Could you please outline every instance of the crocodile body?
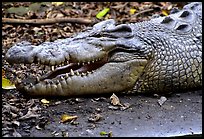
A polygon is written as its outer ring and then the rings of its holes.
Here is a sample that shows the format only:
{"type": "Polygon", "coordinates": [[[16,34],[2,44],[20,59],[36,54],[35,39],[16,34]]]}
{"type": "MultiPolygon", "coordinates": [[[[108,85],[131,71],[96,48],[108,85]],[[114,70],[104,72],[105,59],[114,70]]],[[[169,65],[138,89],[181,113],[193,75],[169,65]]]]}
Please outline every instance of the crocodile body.
{"type": "Polygon", "coordinates": [[[38,46],[34,46],[27,42],[22,42],[17,44],[8,50],[6,57],[7,61],[11,63],[38,63],[42,65],[53,66],[62,65],[49,73],[40,77],[32,78],[28,80],[20,81],[16,84],[17,89],[29,95],[58,96],[70,96],[92,94],[103,94],[108,93],[131,92],[166,93],[198,89],[202,88],[202,3],[195,2],[187,5],[181,10],[164,17],[155,18],[148,21],[128,24],[124,24],[116,25],[114,20],[110,19],[96,24],[92,27],[72,37],[65,39],[57,40],[53,42],[46,42],[38,46]]]}

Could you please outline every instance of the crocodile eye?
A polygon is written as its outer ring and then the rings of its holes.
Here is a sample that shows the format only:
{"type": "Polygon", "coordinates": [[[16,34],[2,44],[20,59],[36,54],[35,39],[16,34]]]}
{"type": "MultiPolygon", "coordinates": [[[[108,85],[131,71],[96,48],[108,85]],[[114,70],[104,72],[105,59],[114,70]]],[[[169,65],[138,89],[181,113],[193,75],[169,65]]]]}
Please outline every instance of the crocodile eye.
{"type": "Polygon", "coordinates": [[[132,35],[132,30],[130,26],[123,24],[121,25],[119,25],[114,28],[105,30],[103,33],[104,34],[109,35],[115,38],[124,37],[125,38],[133,36],[132,35]]]}
{"type": "Polygon", "coordinates": [[[114,29],[108,30],[106,31],[110,32],[132,32],[132,29],[127,25],[120,25],[116,26],[114,29]]]}

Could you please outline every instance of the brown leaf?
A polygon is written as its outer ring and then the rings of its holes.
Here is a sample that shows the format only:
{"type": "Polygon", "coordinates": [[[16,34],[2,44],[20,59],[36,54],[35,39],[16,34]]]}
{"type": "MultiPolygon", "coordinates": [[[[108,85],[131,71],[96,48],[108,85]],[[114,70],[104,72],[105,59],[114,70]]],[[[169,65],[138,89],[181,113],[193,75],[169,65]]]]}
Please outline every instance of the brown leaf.
{"type": "Polygon", "coordinates": [[[49,100],[43,99],[40,101],[44,104],[49,104],[51,102],[47,101],[49,100]]]}
{"type": "Polygon", "coordinates": [[[74,120],[78,118],[77,116],[72,116],[65,114],[64,113],[61,117],[61,122],[63,123],[74,120]]]}
{"type": "Polygon", "coordinates": [[[115,105],[119,105],[122,106],[122,104],[120,102],[119,98],[113,93],[111,97],[110,96],[111,102],[111,104],[115,105]]]}
{"type": "Polygon", "coordinates": [[[2,77],[5,77],[5,72],[2,68],[2,77]]]}
{"type": "Polygon", "coordinates": [[[123,103],[123,106],[119,108],[122,110],[128,109],[130,106],[130,104],[128,103],[123,103]]]}
{"type": "Polygon", "coordinates": [[[28,109],[28,111],[25,115],[20,117],[19,120],[25,120],[26,119],[39,117],[40,116],[39,113],[38,115],[36,111],[40,109],[36,107],[38,106],[31,108],[28,109]]]}
{"type": "Polygon", "coordinates": [[[92,122],[96,122],[100,120],[102,117],[100,114],[96,114],[94,115],[90,115],[92,116],[88,118],[88,121],[92,122]]]}
{"type": "Polygon", "coordinates": [[[63,2],[52,2],[52,5],[59,6],[65,3],[63,2]]]}
{"type": "Polygon", "coordinates": [[[19,126],[20,126],[20,122],[18,121],[12,121],[13,124],[19,126]]]}
{"type": "Polygon", "coordinates": [[[158,103],[161,107],[167,100],[167,98],[163,96],[160,96],[162,97],[158,100],[158,103]]]}

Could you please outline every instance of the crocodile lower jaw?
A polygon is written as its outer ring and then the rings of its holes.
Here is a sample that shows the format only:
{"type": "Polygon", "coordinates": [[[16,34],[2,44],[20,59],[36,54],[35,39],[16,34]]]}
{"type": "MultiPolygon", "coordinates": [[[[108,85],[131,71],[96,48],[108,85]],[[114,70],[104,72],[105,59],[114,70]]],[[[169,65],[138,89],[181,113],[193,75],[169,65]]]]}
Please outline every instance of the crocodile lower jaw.
{"type": "MultiPolygon", "coordinates": [[[[82,72],[78,72],[73,70],[68,73],[61,74],[53,78],[49,79],[48,77],[51,77],[51,75],[48,75],[47,78],[42,79],[42,77],[40,81],[34,81],[34,83],[29,82],[29,83],[24,82],[22,83],[17,83],[17,89],[18,89],[27,94],[35,96],[71,96],[89,94],[101,94],[115,92],[119,92],[130,89],[134,86],[138,73],[140,73],[143,68],[143,64],[139,62],[141,61],[136,60],[132,60],[132,61],[123,62],[119,63],[107,63],[93,71],[93,72],[86,73],[82,72]],[[112,86],[109,85],[112,84],[112,86]]],[[[68,68],[67,66],[65,69],[68,68]]],[[[35,80],[37,79],[32,79],[35,80]]]]}

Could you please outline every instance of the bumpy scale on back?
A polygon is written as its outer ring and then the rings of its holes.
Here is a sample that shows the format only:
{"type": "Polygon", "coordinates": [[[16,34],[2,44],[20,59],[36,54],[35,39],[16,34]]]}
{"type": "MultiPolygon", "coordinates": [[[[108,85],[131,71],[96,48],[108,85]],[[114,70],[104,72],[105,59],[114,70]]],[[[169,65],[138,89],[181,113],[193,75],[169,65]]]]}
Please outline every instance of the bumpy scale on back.
{"type": "Polygon", "coordinates": [[[146,49],[151,50],[152,54],[151,64],[149,64],[145,69],[144,75],[138,79],[137,84],[133,89],[137,90],[153,92],[173,92],[180,89],[183,90],[191,88],[201,88],[202,84],[202,6],[198,3],[191,3],[193,4],[186,5],[181,12],[164,17],[151,20],[153,22],[143,22],[142,25],[138,25],[142,28],[138,29],[144,31],[134,31],[140,36],[144,39],[146,49]]]}
{"type": "Polygon", "coordinates": [[[115,21],[112,19],[101,22],[86,30],[70,38],[44,43],[36,47],[27,42],[19,43],[9,49],[6,55],[7,60],[12,63],[39,63],[45,65],[52,66],[52,71],[48,74],[44,75],[39,78],[33,78],[18,82],[16,85],[18,90],[30,95],[65,96],[111,93],[128,92],[171,93],[170,92],[198,89],[202,88],[202,4],[200,2],[187,4],[181,11],[177,11],[168,16],[156,18],[151,20],[132,24],[127,24],[115,25],[115,21]],[[62,65],[56,69],[56,65],[62,65]]]}

